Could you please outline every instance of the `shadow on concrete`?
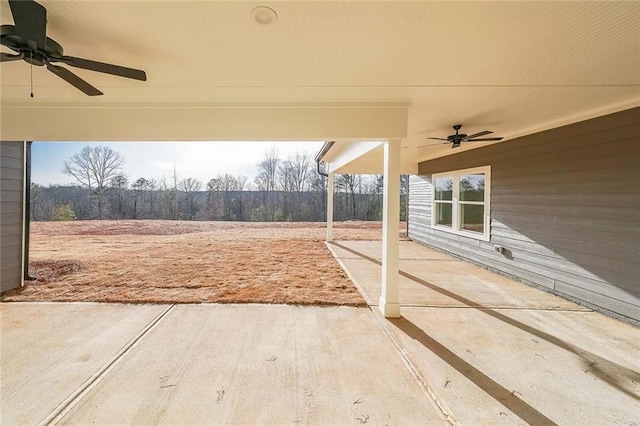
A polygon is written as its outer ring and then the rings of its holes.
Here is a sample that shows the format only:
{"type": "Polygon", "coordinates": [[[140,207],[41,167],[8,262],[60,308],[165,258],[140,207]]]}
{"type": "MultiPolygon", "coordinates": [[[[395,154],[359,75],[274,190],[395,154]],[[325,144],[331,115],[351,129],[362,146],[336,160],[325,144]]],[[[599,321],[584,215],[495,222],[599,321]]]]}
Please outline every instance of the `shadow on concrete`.
{"type": "Polygon", "coordinates": [[[529,424],[542,425],[556,424],[555,423],[507,389],[473,366],[427,334],[412,322],[404,318],[388,320],[403,332],[420,343],[483,390],[488,394],[529,424]]]}
{"type": "MultiPolygon", "coordinates": [[[[607,359],[601,357],[588,351],[566,342],[552,335],[521,322],[439,286],[408,273],[400,270],[399,275],[473,308],[503,322],[539,338],[576,355],[581,358],[585,373],[591,373],[611,386],[635,399],[640,401],[640,395],[634,389],[634,384],[640,383],[640,373],[636,372],[607,359]]],[[[330,243],[359,256],[371,262],[381,266],[381,261],[338,243],[330,243]]],[[[423,332],[424,336],[430,337],[423,332]]],[[[442,359],[448,363],[447,359],[442,359]]]]}

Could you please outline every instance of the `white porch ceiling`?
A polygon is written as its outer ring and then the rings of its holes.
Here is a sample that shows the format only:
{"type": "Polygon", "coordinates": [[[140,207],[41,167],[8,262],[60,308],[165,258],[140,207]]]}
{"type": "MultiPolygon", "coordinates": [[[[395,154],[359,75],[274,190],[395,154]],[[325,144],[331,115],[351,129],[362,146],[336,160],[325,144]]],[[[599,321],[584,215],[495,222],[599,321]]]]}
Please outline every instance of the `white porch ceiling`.
{"type": "MultiPolygon", "coordinates": [[[[68,140],[265,139],[337,139],[336,153],[342,144],[362,139],[402,138],[403,162],[408,164],[470,148],[463,146],[455,151],[445,145],[422,148],[428,136],[447,136],[453,124],[461,123],[466,134],[487,129],[509,138],[640,105],[640,2],[489,2],[353,1],[333,2],[103,1],[39,1],[48,9],[48,36],[61,43],[67,54],[146,70],[148,82],[133,81],[76,69],[72,70],[103,91],[105,96],[89,98],[41,68],[34,69],[34,99],[29,98],[29,66],[23,62],[0,64],[2,121],[2,139],[68,140]],[[276,26],[260,27],[249,19],[250,11],[258,5],[270,6],[279,14],[276,26]]],[[[7,1],[0,0],[0,24],[13,24],[7,1]]],[[[374,151],[360,164],[377,162],[374,151]]]]}

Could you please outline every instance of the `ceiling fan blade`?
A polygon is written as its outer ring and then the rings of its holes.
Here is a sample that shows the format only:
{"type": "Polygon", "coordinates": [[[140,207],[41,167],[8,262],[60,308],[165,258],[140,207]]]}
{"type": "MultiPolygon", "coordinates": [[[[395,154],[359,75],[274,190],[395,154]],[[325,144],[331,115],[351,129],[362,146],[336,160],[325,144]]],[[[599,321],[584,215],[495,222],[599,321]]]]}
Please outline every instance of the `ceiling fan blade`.
{"type": "Polygon", "coordinates": [[[466,139],[465,142],[469,142],[486,141],[498,141],[503,139],[503,137],[496,137],[492,138],[488,138],[472,139],[466,139]]]}
{"type": "Polygon", "coordinates": [[[444,145],[450,143],[448,140],[447,142],[443,142],[430,144],[418,146],[415,148],[422,148],[432,146],[440,145],[444,145]]]}
{"type": "Polygon", "coordinates": [[[48,63],[46,65],[47,69],[78,89],[87,95],[91,96],[95,96],[102,95],[103,93],[70,71],[64,68],[48,63]]]}
{"type": "Polygon", "coordinates": [[[4,52],[0,52],[0,62],[6,62],[20,60],[24,58],[24,56],[22,53],[13,55],[14,54],[9,54],[4,52]]]}
{"type": "Polygon", "coordinates": [[[45,8],[41,5],[32,0],[8,0],[14,20],[16,33],[21,38],[27,42],[32,50],[40,49],[44,51],[46,44],[46,25],[47,21],[46,17],[47,13],[45,8]]]}
{"type": "Polygon", "coordinates": [[[426,139],[435,140],[440,140],[449,142],[448,139],[440,138],[433,137],[429,137],[426,139]]]}
{"type": "Polygon", "coordinates": [[[491,131],[483,131],[478,133],[470,135],[469,135],[462,139],[464,141],[472,139],[489,134],[494,133],[491,131]]]}
{"type": "Polygon", "coordinates": [[[62,62],[68,65],[75,67],[89,70],[123,77],[142,81],[146,81],[146,74],[144,71],[95,61],[69,56],[63,56],[60,58],[50,58],[51,61],[56,62],[62,62]]]}

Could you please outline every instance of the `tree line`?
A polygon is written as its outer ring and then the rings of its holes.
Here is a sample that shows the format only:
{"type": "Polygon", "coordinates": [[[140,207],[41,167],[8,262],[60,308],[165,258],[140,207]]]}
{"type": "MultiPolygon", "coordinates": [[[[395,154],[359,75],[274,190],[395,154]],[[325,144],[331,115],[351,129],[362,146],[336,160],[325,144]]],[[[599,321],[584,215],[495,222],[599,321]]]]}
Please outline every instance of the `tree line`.
{"type": "MultiPolygon", "coordinates": [[[[252,183],[246,176],[234,176],[223,172],[204,183],[192,177],[180,178],[175,169],[172,174],[157,180],[149,177],[130,178],[121,171],[125,161],[121,154],[105,146],[87,146],[64,162],[62,172],[74,178],[76,183],[72,185],[48,185],[32,184],[30,202],[31,219],[37,221],[60,220],[125,219],[201,220],[222,221],[326,221],[327,178],[317,172],[313,159],[306,153],[296,153],[285,159],[280,158],[276,149],[266,150],[261,161],[256,165],[257,175],[252,183]]],[[[335,178],[334,209],[334,220],[382,220],[382,175],[337,174],[335,178]]],[[[408,192],[408,175],[401,177],[401,220],[405,220],[408,192]]]]}

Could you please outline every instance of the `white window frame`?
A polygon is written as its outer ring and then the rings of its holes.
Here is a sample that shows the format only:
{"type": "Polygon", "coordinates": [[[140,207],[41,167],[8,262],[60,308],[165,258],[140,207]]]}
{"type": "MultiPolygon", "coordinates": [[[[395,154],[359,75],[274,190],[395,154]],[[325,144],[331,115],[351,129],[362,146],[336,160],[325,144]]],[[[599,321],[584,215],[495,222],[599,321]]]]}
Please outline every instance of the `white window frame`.
{"type": "Polygon", "coordinates": [[[432,206],[431,223],[431,227],[438,230],[454,234],[486,241],[490,241],[490,207],[491,175],[491,166],[478,167],[439,173],[432,175],[432,184],[433,190],[431,208],[432,206]],[[461,202],[464,204],[484,204],[484,222],[483,227],[484,233],[481,233],[460,229],[460,213],[459,186],[460,176],[478,173],[483,173],[485,177],[484,203],[476,202],[461,202]],[[452,213],[452,227],[436,224],[436,178],[453,178],[452,213]]]}

